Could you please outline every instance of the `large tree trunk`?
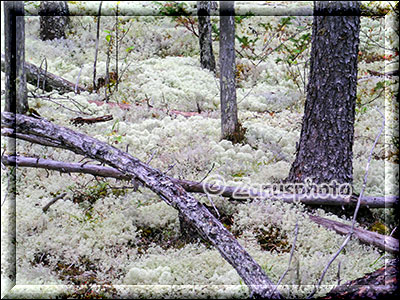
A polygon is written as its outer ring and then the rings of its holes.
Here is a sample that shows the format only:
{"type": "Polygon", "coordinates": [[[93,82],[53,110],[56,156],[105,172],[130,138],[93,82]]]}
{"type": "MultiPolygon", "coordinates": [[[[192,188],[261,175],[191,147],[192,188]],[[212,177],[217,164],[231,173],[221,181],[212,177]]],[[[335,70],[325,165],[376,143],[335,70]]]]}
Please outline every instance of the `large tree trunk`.
{"type": "Polygon", "coordinates": [[[211,1],[197,1],[197,9],[199,28],[199,34],[200,56],[200,61],[202,68],[207,69],[215,73],[215,59],[212,46],[211,25],[210,19],[211,5],[211,1]]]}
{"type": "Polygon", "coordinates": [[[248,286],[254,297],[271,298],[281,298],[274,285],[262,269],[238,242],[230,232],[209,212],[207,208],[190,195],[179,185],[175,183],[167,176],[158,170],[154,169],[128,154],[103,142],[61,126],[57,126],[44,119],[38,119],[22,115],[17,115],[7,112],[3,112],[1,120],[2,126],[14,129],[17,134],[26,134],[36,136],[41,139],[45,138],[48,144],[59,145],[74,152],[97,160],[110,165],[123,173],[133,177],[161,197],[166,203],[179,211],[196,229],[201,236],[215,246],[223,258],[227,260],[236,270],[248,286]]]}
{"type": "Polygon", "coordinates": [[[220,1],[220,51],[219,55],[220,69],[220,87],[221,109],[221,127],[222,139],[226,139],[231,141],[234,143],[240,142],[242,138],[240,135],[241,128],[238,121],[237,110],[236,89],[235,70],[236,72],[235,53],[235,33],[234,10],[234,1],[220,1]]]}
{"type": "Polygon", "coordinates": [[[65,38],[65,31],[69,22],[69,12],[68,5],[66,1],[41,1],[39,9],[40,21],[40,36],[41,40],[51,40],[56,39],[65,38]]]}
{"type": "Polygon", "coordinates": [[[28,110],[28,106],[26,86],[26,75],[24,66],[25,56],[25,33],[24,10],[24,6],[23,1],[4,1],[5,32],[5,62],[4,67],[6,75],[6,96],[5,111],[24,113],[28,110]]]}
{"type": "Polygon", "coordinates": [[[334,179],[339,183],[352,183],[353,178],[352,153],[353,142],[357,80],[357,63],[359,39],[360,15],[360,4],[354,1],[346,2],[316,2],[314,9],[314,19],[312,37],[312,44],[309,80],[300,140],[297,146],[297,154],[290,171],[287,181],[294,182],[304,182],[307,177],[311,178],[314,183],[331,183],[334,179]]]}

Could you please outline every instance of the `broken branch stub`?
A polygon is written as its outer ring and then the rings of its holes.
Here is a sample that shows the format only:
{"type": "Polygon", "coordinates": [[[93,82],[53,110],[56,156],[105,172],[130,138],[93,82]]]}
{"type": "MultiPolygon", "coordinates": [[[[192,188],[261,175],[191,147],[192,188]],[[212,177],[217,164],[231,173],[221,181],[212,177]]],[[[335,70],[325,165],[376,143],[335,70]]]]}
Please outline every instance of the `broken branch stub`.
{"type": "Polygon", "coordinates": [[[200,203],[180,186],[174,182],[160,171],[145,164],[136,158],[116,148],[98,140],[67,128],[56,125],[44,119],[38,119],[18,114],[2,112],[2,126],[15,128],[16,133],[34,135],[47,138],[55,144],[61,142],[63,147],[78,154],[84,155],[110,165],[125,174],[130,175],[157,194],[169,205],[177,209],[195,227],[199,234],[217,248],[223,258],[229,262],[235,269],[249,288],[253,298],[270,298],[281,299],[282,297],[264,271],[238,242],[230,232],[200,203]]]}

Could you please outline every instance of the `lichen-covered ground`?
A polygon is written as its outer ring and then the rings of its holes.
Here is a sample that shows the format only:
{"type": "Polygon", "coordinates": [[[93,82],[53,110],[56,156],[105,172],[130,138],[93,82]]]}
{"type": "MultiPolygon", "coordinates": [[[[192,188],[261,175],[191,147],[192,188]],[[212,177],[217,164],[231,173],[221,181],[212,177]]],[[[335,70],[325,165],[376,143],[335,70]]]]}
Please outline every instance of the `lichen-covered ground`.
{"type": "MultiPolygon", "coordinates": [[[[209,176],[222,175],[228,185],[278,183],[288,175],[300,132],[305,96],[301,76],[307,75],[304,64],[308,57],[308,50],[298,57],[298,65],[290,66],[285,63],[287,52],[272,51],[261,61],[262,52],[266,42],[272,50],[303,26],[305,33],[310,32],[312,17],[296,17],[276,35],[275,30],[284,17],[246,17],[237,26],[237,34],[255,40],[248,48],[241,48],[237,41],[238,86],[237,93],[240,120],[246,129],[246,141],[238,146],[220,139],[219,98],[219,78],[200,67],[198,41],[193,34],[170,17],[137,16],[120,18],[120,30],[130,28],[120,45],[120,70],[126,69],[116,92],[111,95],[110,102],[132,105],[130,110],[104,104],[100,106],[90,102],[104,100],[104,87],[97,93],[66,94],[44,93],[29,84],[29,104],[42,116],[60,125],[70,127],[124,150],[145,162],[175,177],[199,181],[212,169],[209,176]],[[70,120],[86,113],[95,116],[113,114],[113,121],[78,127],[71,126],[70,120]],[[200,107],[201,113],[186,117],[170,111],[197,112],[200,107]]],[[[204,242],[188,243],[181,240],[177,212],[149,190],[116,189],[130,184],[112,180],[95,180],[92,176],[79,174],[64,175],[39,169],[18,168],[17,173],[16,225],[16,287],[11,297],[45,297],[61,295],[74,297],[191,298],[244,298],[249,296],[249,290],[233,268],[211,246],[204,242]],[[62,192],[67,192],[67,196],[50,207],[46,214],[41,208],[62,192]],[[81,284],[95,284],[91,288],[81,284]]],[[[277,282],[287,267],[296,221],[299,227],[295,250],[290,269],[278,289],[285,297],[304,298],[311,292],[326,264],[345,238],[319,226],[307,219],[303,205],[274,202],[235,203],[219,197],[213,197],[213,204],[225,218],[224,224],[262,267],[273,282],[277,282]]],[[[383,72],[397,67],[397,57],[390,57],[380,45],[390,48],[397,44],[391,15],[383,19],[361,18],[359,77],[354,150],[354,189],[360,192],[369,153],[382,122],[379,110],[386,115],[386,128],[373,153],[365,195],[397,194],[398,185],[398,104],[392,95],[398,87],[398,79],[373,76],[367,70],[383,72]]],[[[78,77],[82,85],[91,87],[95,47],[96,23],[91,16],[71,17],[71,28],[66,40],[44,41],[39,40],[39,17],[26,17],[26,60],[39,66],[46,57],[48,71],[75,82],[78,77]]],[[[323,295],[337,284],[339,262],[341,283],[355,279],[384,265],[384,260],[392,257],[371,246],[363,245],[353,238],[329,270],[317,295],[323,295]]],[[[72,153],[18,141],[17,154],[78,163],[84,158],[72,153]]],[[[97,67],[97,76],[104,76],[107,46],[105,30],[112,30],[116,18],[103,16],[101,20],[101,34],[97,67]]],[[[3,202],[7,184],[6,170],[2,170],[2,236],[7,237],[9,214],[7,202],[3,202]]],[[[396,225],[390,210],[374,209],[374,221],[384,223],[390,232],[396,225]]],[[[98,3],[70,2],[70,10],[97,10],[98,3]]],[[[153,2],[120,3],[133,11],[149,7],[160,8],[153,2]]],[[[318,210],[316,214],[350,224],[350,220],[318,210]]],[[[28,2],[27,9],[34,15],[37,2],[28,2]]],[[[4,109],[4,73],[1,73],[2,87],[1,105],[4,109]]],[[[2,256],[2,272],[8,272],[6,256],[2,256]]],[[[2,276],[2,296],[10,282],[2,276]]],[[[247,4],[250,10],[258,5],[272,5],[265,2],[247,4]]],[[[207,197],[195,195],[204,204],[211,205],[207,197]]],[[[212,44],[218,61],[218,40],[212,44]]],[[[115,68],[115,58],[111,59],[111,69],[115,68]]],[[[194,2],[189,2],[187,9],[193,9],[194,2]]],[[[218,16],[211,19],[218,26],[218,16]]],[[[2,152],[7,142],[2,138],[2,152]]],[[[2,239],[2,247],[6,248],[6,239],[2,239]]],[[[311,3],[290,4],[307,6],[311,3]]],[[[284,7],[287,3],[274,4],[284,7]]]]}

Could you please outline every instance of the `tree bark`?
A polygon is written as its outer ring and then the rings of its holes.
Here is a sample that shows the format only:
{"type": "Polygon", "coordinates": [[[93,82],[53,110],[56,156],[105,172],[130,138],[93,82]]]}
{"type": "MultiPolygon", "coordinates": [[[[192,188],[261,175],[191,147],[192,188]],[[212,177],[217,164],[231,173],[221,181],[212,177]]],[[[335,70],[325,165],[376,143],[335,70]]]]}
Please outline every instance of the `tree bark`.
{"type": "Polygon", "coordinates": [[[236,69],[235,56],[235,33],[234,10],[234,1],[220,1],[220,52],[219,56],[220,68],[220,87],[221,109],[221,129],[222,139],[226,139],[235,143],[239,140],[237,136],[239,131],[239,125],[237,113],[236,84],[235,73],[236,69]]]}
{"type": "Polygon", "coordinates": [[[16,133],[45,137],[51,142],[62,144],[62,147],[77,153],[110,165],[123,173],[131,176],[161,197],[166,203],[179,211],[196,229],[201,236],[215,246],[223,258],[231,264],[249,287],[253,297],[272,298],[282,298],[272,282],[267,276],[263,270],[236,240],[232,234],[199,202],[179,185],[175,183],[167,176],[158,170],[150,167],[127,153],[105,143],[67,128],[55,125],[44,119],[38,119],[22,115],[3,112],[1,121],[3,127],[15,128],[16,133]]]}
{"type": "MultiPolygon", "coordinates": [[[[27,62],[24,63],[24,68],[26,75],[26,81],[34,86],[38,86],[44,90],[49,92],[55,89],[61,93],[74,92],[75,90],[75,84],[63,78],[39,68],[35,65],[27,62]]],[[[5,62],[6,60],[4,55],[2,53],[1,58],[1,70],[4,71],[5,69],[5,62]]],[[[86,88],[78,85],[77,88],[77,92],[86,91],[86,88]]]]}
{"type": "Polygon", "coordinates": [[[359,38],[360,16],[360,3],[354,1],[344,2],[327,2],[319,1],[315,3],[309,80],[300,139],[297,145],[297,153],[286,181],[293,182],[304,182],[306,178],[310,178],[316,183],[330,183],[334,180],[339,183],[352,183],[353,179],[352,152],[354,133],[354,127],[357,81],[357,65],[359,38]]]}
{"type": "Polygon", "coordinates": [[[40,37],[42,41],[64,38],[66,37],[65,32],[69,22],[69,12],[68,5],[66,1],[41,1],[39,9],[40,21],[40,37]]]}
{"type": "Polygon", "coordinates": [[[199,27],[199,34],[200,56],[200,61],[202,68],[207,69],[210,71],[215,72],[215,59],[212,46],[211,26],[210,17],[211,5],[211,1],[197,1],[197,11],[199,27]]]}
{"type": "Polygon", "coordinates": [[[5,111],[24,113],[28,110],[28,106],[26,86],[26,75],[24,66],[25,56],[25,33],[24,10],[24,6],[23,1],[4,1],[5,32],[5,55],[4,60],[1,65],[6,74],[6,96],[5,111]]]}

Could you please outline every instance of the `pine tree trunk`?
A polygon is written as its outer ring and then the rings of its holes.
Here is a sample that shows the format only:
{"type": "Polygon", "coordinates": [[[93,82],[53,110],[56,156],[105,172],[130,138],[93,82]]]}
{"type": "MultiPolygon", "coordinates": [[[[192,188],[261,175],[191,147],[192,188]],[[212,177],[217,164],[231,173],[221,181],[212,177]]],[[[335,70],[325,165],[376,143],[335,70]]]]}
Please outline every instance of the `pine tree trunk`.
{"type": "Polygon", "coordinates": [[[23,1],[5,1],[4,4],[5,28],[5,62],[6,84],[6,96],[5,111],[24,113],[28,110],[28,106],[26,86],[26,74],[24,66],[25,56],[25,37],[24,6],[23,1]]]}
{"type": "Polygon", "coordinates": [[[69,22],[69,12],[68,5],[66,1],[41,1],[39,10],[40,20],[40,37],[42,41],[56,39],[65,38],[65,31],[67,26],[69,22]]]}
{"type": "Polygon", "coordinates": [[[236,69],[235,58],[235,34],[234,11],[234,1],[220,1],[220,55],[220,74],[221,120],[221,125],[222,139],[226,139],[236,143],[239,127],[237,112],[236,91],[236,86],[235,73],[236,69]]]}
{"type": "Polygon", "coordinates": [[[315,3],[314,12],[310,73],[300,140],[297,146],[297,154],[290,171],[287,181],[292,182],[302,182],[309,177],[315,183],[331,183],[334,179],[339,183],[352,183],[353,179],[352,152],[354,133],[354,126],[357,83],[357,65],[359,38],[360,16],[360,2],[320,2],[315,3]]]}
{"type": "Polygon", "coordinates": [[[211,26],[210,17],[211,5],[211,1],[197,1],[197,10],[199,26],[199,33],[200,55],[200,61],[202,68],[207,69],[215,73],[215,59],[212,46],[211,26]]]}

